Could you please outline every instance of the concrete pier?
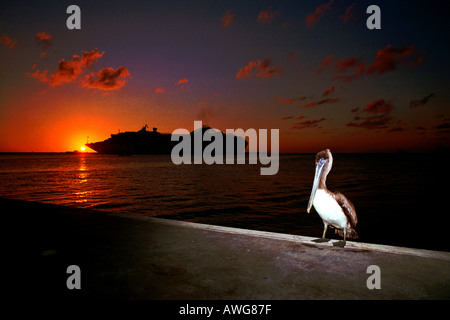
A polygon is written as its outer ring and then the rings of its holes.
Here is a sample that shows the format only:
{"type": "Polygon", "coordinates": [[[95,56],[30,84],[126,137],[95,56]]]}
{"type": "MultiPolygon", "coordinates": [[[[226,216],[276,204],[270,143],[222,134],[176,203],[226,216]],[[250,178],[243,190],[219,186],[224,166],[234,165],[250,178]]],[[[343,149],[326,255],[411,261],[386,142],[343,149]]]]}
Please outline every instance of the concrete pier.
{"type": "Polygon", "coordinates": [[[353,242],[348,242],[345,248],[332,247],[332,243],[314,244],[313,238],[199,224],[155,218],[117,214],[107,214],[95,211],[0,198],[0,205],[7,210],[4,227],[6,231],[4,241],[7,245],[5,264],[11,293],[20,297],[46,298],[129,299],[304,299],[450,299],[450,253],[353,242]],[[66,272],[69,265],[78,265],[81,271],[81,290],[67,290],[66,281],[69,276],[66,272]],[[367,273],[367,268],[373,264],[380,268],[381,289],[368,289],[366,281],[372,275],[367,273]]]}

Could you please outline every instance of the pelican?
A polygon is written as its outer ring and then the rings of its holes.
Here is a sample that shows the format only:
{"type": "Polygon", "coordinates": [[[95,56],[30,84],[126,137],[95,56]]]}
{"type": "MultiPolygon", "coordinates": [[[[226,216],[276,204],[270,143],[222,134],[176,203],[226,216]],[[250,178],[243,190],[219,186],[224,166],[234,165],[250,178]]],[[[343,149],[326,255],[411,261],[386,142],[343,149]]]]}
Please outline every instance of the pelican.
{"type": "Polygon", "coordinates": [[[328,226],[335,227],[335,232],[344,237],[342,241],[335,242],[333,246],[344,247],[346,243],[346,238],[359,238],[355,230],[357,223],[357,218],[355,209],[353,205],[342,193],[329,191],[326,186],[326,178],[332,167],[333,162],[333,158],[329,149],[318,152],[315,159],[315,175],[312,190],[307,209],[309,214],[313,205],[324,223],[324,229],[322,238],[314,241],[319,242],[327,242],[330,240],[325,237],[328,226]]]}

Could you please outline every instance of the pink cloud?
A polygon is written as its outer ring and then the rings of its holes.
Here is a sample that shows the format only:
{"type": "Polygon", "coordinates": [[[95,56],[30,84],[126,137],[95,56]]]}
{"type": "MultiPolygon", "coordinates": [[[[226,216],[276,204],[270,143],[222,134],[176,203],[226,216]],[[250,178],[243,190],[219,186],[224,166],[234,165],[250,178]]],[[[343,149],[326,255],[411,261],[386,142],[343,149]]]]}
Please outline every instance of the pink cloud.
{"type": "Polygon", "coordinates": [[[62,59],[59,63],[58,70],[51,74],[50,75],[48,70],[41,71],[37,70],[30,76],[43,82],[47,82],[53,87],[64,83],[68,83],[73,81],[90,66],[103,56],[105,52],[99,53],[98,50],[94,50],[90,52],[82,52],[82,56],[74,55],[72,60],[68,60],[62,59]]]}
{"type": "Polygon", "coordinates": [[[173,85],[183,90],[185,89],[190,90],[190,87],[188,83],[189,83],[188,79],[185,78],[181,79],[173,85]]]}

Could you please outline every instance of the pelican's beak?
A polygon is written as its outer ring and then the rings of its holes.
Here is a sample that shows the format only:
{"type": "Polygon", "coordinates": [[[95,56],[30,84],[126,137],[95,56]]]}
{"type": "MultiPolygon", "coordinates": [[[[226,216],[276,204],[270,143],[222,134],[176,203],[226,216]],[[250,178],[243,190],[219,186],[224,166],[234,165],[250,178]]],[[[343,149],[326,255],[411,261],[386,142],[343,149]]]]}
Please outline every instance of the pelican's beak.
{"type": "Polygon", "coordinates": [[[313,186],[309,201],[308,203],[307,212],[310,213],[310,210],[313,204],[314,199],[317,189],[325,167],[328,162],[328,160],[324,159],[321,158],[316,165],[315,171],[315,175],[314,179],[313,186]]]}

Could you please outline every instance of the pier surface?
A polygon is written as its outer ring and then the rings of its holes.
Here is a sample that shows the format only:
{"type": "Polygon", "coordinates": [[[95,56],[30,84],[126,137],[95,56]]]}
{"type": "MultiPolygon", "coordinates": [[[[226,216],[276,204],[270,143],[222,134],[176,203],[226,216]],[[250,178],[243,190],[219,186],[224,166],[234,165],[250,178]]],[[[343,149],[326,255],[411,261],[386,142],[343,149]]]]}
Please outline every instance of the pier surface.
{"type": "Polygon", "coordinates": [[[104,299],[296,299],[450,299],[450,253],[353,242],[348,242],[345,248],[333,247],[331,242],[319,244],[312,242],[314,238],[215,226],[147,217],[117,214],[38,203],[0,198],[5,230],[3,244],[6,249],[6,259],[2,259],[8,273],[7,281],[9,293],[14,297],[40,299],[73,299],[77,298],[104,299]],[[69,290],[65,284],[69,275],[66,271],[69,265],[78,265],[81,271],[81,290],[69,290]],[[381,289],[368,289],[367,281],[371,274],[366,271],[371,264],[380,267],[381,289]]]}

